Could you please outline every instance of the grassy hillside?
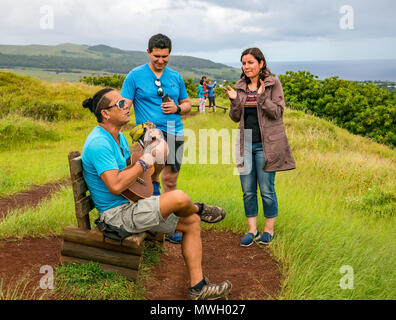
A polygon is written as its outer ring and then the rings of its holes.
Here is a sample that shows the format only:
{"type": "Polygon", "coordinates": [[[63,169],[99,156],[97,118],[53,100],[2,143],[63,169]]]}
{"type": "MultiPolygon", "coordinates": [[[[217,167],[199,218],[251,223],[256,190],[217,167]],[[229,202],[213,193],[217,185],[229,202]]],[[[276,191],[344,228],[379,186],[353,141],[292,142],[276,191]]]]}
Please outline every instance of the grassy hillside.
{"type": "Polygon", "coordinates": [[[30,117],[39,120],[46,120],[51,121],[77,119],[81,119],[90,113],[81,107],[81,101],[95,92],[96,88],[81,84],[75,85],[68,83],[48,83],[29,77],[17,75],[9,72],[0,72],[0,117],[11,114],[30,117]]]}
{"type": "MultiPolygon", "coordinates": [[[[395,283],[396,279],[396,224],[395,220],[396,194],[396,150],[362,137],[351,134],[328,121],[294,110],[286,109],[284,117],[285,127],[297,166],[296,170],[278,173],[275,178],[280,210],[275,228],[276,238],[269,248],[274,257],[281,263],[284,280],[280,299],[396,299],[395,283]]],[[[186,132],[186,142],[183,167],[180,176],[178,187],[188,193],[193,200],[217,204],[227,209],[226,220],[210,228],[232,230],[243,236],[247,229],[243,208],[242,195],[239,178],[235,173],[235,165],[226,162],[233,153],[232,133],[237,127],[225,113],[197,115],[184,121],[186,132]],[[216,147],[202,138],[208,128],[224,136],[216,147]],[[196,162],[207,151],[206,161],[196,162]]],[[[81,149],[86,137],[95,124],[93,117],[88,114],[76,119],[60,119],[56,121],[38,120],[19,114],[20,120],[11,120],[15,114],[11,113],[1,120],[27,131],[36,122],[36,138],[21,144],[8,146],[0,152],[0,194],[4,195],[28,188],[31,184],[42,184],[70,176],[67,161],[68,150],[81,149]],[[49,129],[48,136],[41,137],[44,127],[49,129]]],[[[64,225],[75,224],[72,191],[66,187],[39,207],[16,211],[0,222],[0,238],[9,237],[39,236],[62,233],[64,225]]],[[[27,78],[5,75],[13,79],[23,87],[17,92],[32,91],[34,96],[43,90],[52,96],[56,90],[60,92],[59,101],[73,101],[73,106],[77,109],[82,98],[99,89],[80,84],[56,86],[27,78]]],[[[19,90],[10,86],[10,91],[0,93],[0,97],[13,95],[11,90],[19,90]]],[[[259,230],[263,230],[264,222],[261,211],[259,218],[259,230]]],[[[43,93],[37,100],[47,99],[43,93]]],[[[6,132],[3,139],[10,138],[6,132]]]]}
{"type": "MultiPolygon", "coordinates": [[[[147,52],[122,50],[104,45],[89,46],[85,45],[67,44],[61,44],[56,46],[38,45],[19,46],[9,45],[0,45],[0,68],[5,68],[9,69],[16,68],[33,68],[45,70],[72,72],[78,70],[90,70],[101,73],[105,72],[127,74],[132,68],[148,62],[147,52]]],[[[169,67],[179,71],[183,77],[200,79],[204,69],[205,75],[213,79],[230,81],[238,79],[239,75],[239,70],[219,63],[215,63],[209,60],[186,56],[172,55],[169,63],[169,67]]]]}

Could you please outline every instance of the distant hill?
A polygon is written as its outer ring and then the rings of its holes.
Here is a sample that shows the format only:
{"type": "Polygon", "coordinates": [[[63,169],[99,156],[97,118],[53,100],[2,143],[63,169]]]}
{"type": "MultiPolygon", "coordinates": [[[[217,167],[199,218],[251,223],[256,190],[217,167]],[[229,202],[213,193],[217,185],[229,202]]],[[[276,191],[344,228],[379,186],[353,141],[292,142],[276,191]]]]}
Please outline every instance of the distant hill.
{"type": "MultiPolygon", "coordinates": [[[[91,70],[99,73],[102,72],[127,74],[131,69],[148,61],[147,53],[140,51],[127,51],[101,44],[93,46],[66,43],[53,46],[45,45],[27,45],[23,46],[15,45],[0,45],[0,68],[13,68],[18,67],[56,70],[60,72],[68,72],[82,70],[91,70]]],[[[188,78],[200,79],[203,74],[215,80],[227,80],[229,81],[238,80],[240,73],[239,69],[205,59],[188,56],[184,56],[172,55],[169,63],[169,67],[179,71],[183,77],[188,78]]]]}

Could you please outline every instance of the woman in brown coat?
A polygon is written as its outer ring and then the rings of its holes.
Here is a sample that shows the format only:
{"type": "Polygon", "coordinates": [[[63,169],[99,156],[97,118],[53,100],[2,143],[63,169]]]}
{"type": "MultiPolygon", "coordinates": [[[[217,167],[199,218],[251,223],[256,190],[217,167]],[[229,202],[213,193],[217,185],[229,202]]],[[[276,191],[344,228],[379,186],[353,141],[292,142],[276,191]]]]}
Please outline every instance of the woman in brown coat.
{"type": "Polygon", "coordinates": [[[230,116],[233,121],[239,122],[240,138],[237,145],[237,151],[239,151],[238,164],[243,195],[244,208],[248,223],[249,231],[241,241],[241,246],[249,246],[257,239],[259,243],[267,244],[274,239],[274,225],[275,219],[278,215],[278,203],[274,185],[275,177],[275,172],[280,171],[295,169],[295,163],[288,142],[283,125],[284,97],[280,81],[272,76],[268,69],[264,55],[258,48],[248,48],[241,54],[242,70],[241,78],[235,85],[235,90],[228,86],[226,92],[231,101],[230,116]],[[258,205],[257,194],[257,184],[259,185],[264,211],[264,215],[266,219],[264,231],[261,235],[257,228],[258,205]]]}

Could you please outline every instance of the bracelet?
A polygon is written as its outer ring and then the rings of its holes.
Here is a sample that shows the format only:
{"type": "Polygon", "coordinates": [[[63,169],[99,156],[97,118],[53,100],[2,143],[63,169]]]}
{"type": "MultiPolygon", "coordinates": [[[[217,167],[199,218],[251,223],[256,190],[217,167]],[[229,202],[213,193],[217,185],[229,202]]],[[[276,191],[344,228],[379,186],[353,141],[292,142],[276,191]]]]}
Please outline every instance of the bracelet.
{"type": "Polygon", "coordinates": [[[140,159],[135,162],[140,165],[142,168],[144,173],[145,172],[146,172],[148,168],[148,165],[144,160],[140,159]]]}
{"type": "Polygon", "coordinates": [[[180,114],[181,112],[181,110],[180,106],[176,105],[177,107],[177,109],[176,114],[180,114]]]}

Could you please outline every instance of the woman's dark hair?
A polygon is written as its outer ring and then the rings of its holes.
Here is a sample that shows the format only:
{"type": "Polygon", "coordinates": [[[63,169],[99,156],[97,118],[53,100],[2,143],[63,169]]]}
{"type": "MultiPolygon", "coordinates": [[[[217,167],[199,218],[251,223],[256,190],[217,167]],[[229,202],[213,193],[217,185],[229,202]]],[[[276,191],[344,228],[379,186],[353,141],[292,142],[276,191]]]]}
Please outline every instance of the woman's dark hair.
{"type": "Polygon", "coordinates": [[[200,85],[203,85],[203,80],[200,80],[200,85]]]}
{"type": "Polygon", "coordinates": [[[172,48],[172,44],[170,38],[165,35],[161,34],[155,34],[157,35],[153,35],[149,40],[148,45],[149,52],[151,53],[154,48],[161,49],[169,49],[169,53],[170,53],[172,48]]]}
{"type": "MultiPolygon", "coordinates": [[[[263,53],[262,52],[259,48],[249,48],[245,50],[244,50],[241,55],[241,61],[242,63],[242,58],[246,55],[251,54],[258,62],[259,63],[264,62],[259,74],[259,80],[264,80],[266,77],[271,75],[271,73],[267,66],[266,60],[263,53]]],[[[248,85],[250,83],[250,79],[244,73],[242,68],[242,73],[240,77],[240,78],[245,80],[248,85]]],[[[260,84],[259,82],[258,85],[260,84]]]]}
{"type": "Polygon", "coordinates": [[[109,92],[115,90],[114,88],[108,87],[103,89],[102,89],[96,93],[95,94],[91,99],[91,97],[83,101],[82,104],[83,107],[88,109],[96,116],[98,123],[102,122],[102,118],[101,111],[103,108],[107,107],[110,102],[104,95],[109,92]]]}

